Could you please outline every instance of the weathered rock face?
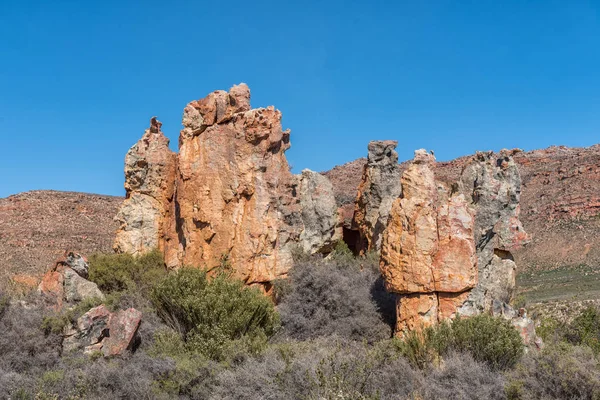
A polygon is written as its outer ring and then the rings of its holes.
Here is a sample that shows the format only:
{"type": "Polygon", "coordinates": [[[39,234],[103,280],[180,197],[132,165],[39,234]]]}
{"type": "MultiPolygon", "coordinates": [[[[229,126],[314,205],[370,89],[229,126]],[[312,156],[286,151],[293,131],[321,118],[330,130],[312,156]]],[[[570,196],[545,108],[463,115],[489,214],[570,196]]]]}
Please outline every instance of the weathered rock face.
{"type": "Polygon", "coordinates": [[[299,198],[302,215],[303,229],[300,235],[300,244],[305,252],[310,254],[321,253],[328,253],[332,251],[338,241],[341,240],[341,221],[338,215],[337,207],[332,185],[330,181],[323,175],[305,168],[300,176],[299,191],[299,198]]]}
{"type": "Polygon", "coordinates": [[[399,294],[397,301],[397,333],[401,334],[407,331],[436,324],[439,320],[453,317],[466,297],[465,293],[477,285],[477,259],[473,233],[474,213],[461,193],[450,195],[436,182],[433,170],[436,158],[422,150],[415,152],[415,159],[401,176],[402,196],[394,201],[387,228],[384,233],[381,251],[381,271],[384,277],[387,290],[399,294]]]}
{"type": "Polygon", "coordinates": [[[175,188],[174,184],[176,172],[176,154],[169,149],[169,139],[165,137],[161,129],[161,123],[154,117],[143,136],[128,152],[125,159],[125,187],[127,194],[126,199],[119,210],[116,219],[120,224],[113,248],[118,252],[130,253],[136,255],[155,248],[164,250],[166,236],[170,229],[170,222],[172,218],[172,202],[175,188]]]}
{"type": "Polygon", "coordinates": [[[325,177],[306,170],[299,179],[290,172],[284,153],[289,147],[290,132],[281,130],[281,112],[272,107],[256,109],[250,108],[250,91],[245,84],[232,87],[229,92],[215,91],[203,99],[189,103],[185,108],[177,158],[168,150],[168,142],[160,131],[160,124],[155,119],[141,141],[130,150],[126,159],[126,185],[128,196],[117,217],[122,222],[115,243],[116,251],[140,254],[155,246],[164,251],[166,264],[170,269],[186,265],[213,269],[226,257],[237,276],[249,284],[265,283],[286,275],[292,264],[292,248],[298,243],[308,252],[328,252],[339,237],[336,206],[331,185],[325,177]]]}
{"type": "Polygon", "coordinates": [[[103,304],[90,310],[78,319],[76,325],[66,328],[64,333],[63,346],[64,351],[69,352],[78,350],[82,350],[86,354],[92,354],[95,352],[100,352],[106,357],[111,357],[121,355],[127,350],[132,349],[141,320],[142,316],[141,312],[132,308],[111,313],[103,304]]]}
{"type": "Polygon", "coordinates": [[[368,146],[368,158],[366,163],[356,199],[353,221],[353,226],[358,230],[360,237],[357,247],[358,252],[363,253],[371,250],[380,251],[383,232],[387,225],[388,219],[393,202],[400,196],[402,187],[400,183],[401,172],[398,163],[398,155],[396,151],[397,141],[371,141],[368,146]]]}
{"type": "Polygon", "coordinates": [[[57,261],[53,267],[43,277],[38,287],[38,291],[49,299],[58,309],[62,308],[64,304],[71,305],[85,299],[97,298],[102,299],[105,297],[96,284],[86,279],[88,275],[88,264],[84,257],[78,254],[69,251],[65,256],[57,261]]]}
{"type": "Polygon", "coordinates": [[[520,208],[521,178],[511,152],[504,152],[497,155],[490,153],[477,153],[470,163],[464,168],[458,189],[468,197],[476,210],[475,231],[479,270],[479,283],[460,310],[462,315],[473,315],[483,311],[489,311],[494,300],[499,300],[508,304],[515,287],[516,265],[511,252],[528,242],[528,236],[519,220],[520,208]]]}
{"type": "Polygon", "coordinates": [[[213,268],[219,265],[221,259],[226,255],[237,276],[250,284],[271,281],[286,274],[292,264],[291,244],[298,241],[302,223],[297,197],[297,181],[291,173],[284,154],[289,147],[289,131],[283,131],[281,125],[281,113],[273,108],[250,109],[250,93],[248,87],[243,84],[233,87],[230,92],[216,91],[201,100],[190,103],[184,110],[183,124],[184,128],[181,132],[175,200],[176,224],[176,237],[169,237],[165,251],[168,266],[192,265],[213,268]]]}

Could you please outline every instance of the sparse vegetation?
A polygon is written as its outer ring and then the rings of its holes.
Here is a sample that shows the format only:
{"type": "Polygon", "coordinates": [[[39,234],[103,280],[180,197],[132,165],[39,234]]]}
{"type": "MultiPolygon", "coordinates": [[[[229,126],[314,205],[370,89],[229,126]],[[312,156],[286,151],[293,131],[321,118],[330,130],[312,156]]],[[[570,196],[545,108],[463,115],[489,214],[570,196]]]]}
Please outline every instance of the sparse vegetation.
{"type": "Polygon", "coordinates": [[[89,300],[58,314],[49,309],[34,294],[16,301],[0,300],[0,398],[29,399],[90,399],[113,398],[142,399],[229,399],[252,398],[287,399],[558,399],[600,399],[600,363],[597,355],[600,315],[596,309],[587,309],[566,325],[547,318],[538,329],[547,342],[544,351],[531,351],[523,356],[523,345],[517,332],[507,321],[485,315],[457,319],[402,339],[391,339],[395,299],[384,291],[375,256],[355,258],[341,248],[327,259],[303,256],[299,258],[288,279],[274,283],[278,306],[257,290],[232,278],[225,267],[215,270],[213,277],[201,269],[187,268],[168,274],[155,252],[143,260],[111,255],[92,257],[91,275],[108,292],[105,304],[114,309],[133,306],[144,310],[140,332],[142,340],[135,353],[120,359],[106,360],[101,356],[84,356],[77,353],[61,354],[61,336],[64,326],[98,303],[96,299],[89,300]]]}

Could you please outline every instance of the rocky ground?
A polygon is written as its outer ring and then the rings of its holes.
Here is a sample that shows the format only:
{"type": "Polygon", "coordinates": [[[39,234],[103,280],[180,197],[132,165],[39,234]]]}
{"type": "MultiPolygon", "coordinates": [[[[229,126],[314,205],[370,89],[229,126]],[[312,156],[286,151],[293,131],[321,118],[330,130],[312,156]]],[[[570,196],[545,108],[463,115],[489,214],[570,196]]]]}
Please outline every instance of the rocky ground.
{"type": "Polygon", "coordinates": [[[88,255],[94,252],[106,252],[111,250],[117,224],[113,219],[123,199],[119,197],[80,193],[49,191],[32,191],[0,199],[0,257],[4,266],[0,269],[0,282],[10,282],[8,278],[16,274],[40,277],[48,267],[68,249],[88,255]]]}

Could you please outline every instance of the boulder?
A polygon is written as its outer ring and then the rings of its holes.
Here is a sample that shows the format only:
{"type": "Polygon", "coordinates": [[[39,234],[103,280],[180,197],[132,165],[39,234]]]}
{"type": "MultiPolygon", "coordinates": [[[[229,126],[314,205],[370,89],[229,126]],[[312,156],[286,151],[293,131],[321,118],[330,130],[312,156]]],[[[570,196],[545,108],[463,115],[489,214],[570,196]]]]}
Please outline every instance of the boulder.
{"type": "Polygon", "coordinates": [[[63,351],[68,352],[83,350],[84,354],[92,355],[95,352],[100,352],[106,357],[110,357],[122,355],[126,350],[131,350],[136,341],[136,335],[141,322],[142,312],[132,308],[125,310],[121,310],[115,313],[111,313],[104,305],[100,305],[91,309],[79,318],[74,326],[70,326],[65,329],[63,341],[63,351]]]}
{"type": "Polygon", "coordinates": [[[387,225],[389,215],[393,202],[400,196],[402,188],[400,184],[401,171],[398,162],[398,155],[396,151],[397,141],[371,141],[368,146],[368,158],[364,168],[355,203],[354,213],[352,225],[358,230],[360,237],[356,249],[360,254],[371,250],[379,252],[381,247],[382,234],[387,225]]]}
{"type": "Polygon", "coordinates": [[[38,286],[38,291],[51,301],[58,310],[65,305],[71,306],[80,301],[93,298],[104,299],[104,294],[101,292],[96,284],[86,279],[88,275],[88,265],[86,259],[77,253],[67,252],[64,257],[56,261],[54,267],[47,271],[38,286]]]}
{"type": "Polygon", "coordinates": [[[302,214],[303,229],[300,235],[300,244],[305,253],[311,254],[320,253],[328,253],[332,251],[342,235],[341,228],[341,220],[338,218],[337,207],[331,183],[326,177],[319,173],[306,169],[300,174],[299,192],[299,197],[302,214]]]}
{"type": "Polygon", "coordinates": [[[109,321],[108,326],[109,336],[102,341],[102,352],[105,357],[110,357],[123,354],[127,350],[131,350],[135,343],[135,337],[141,322],[142,313],[134,308],[130,308],[126,310],[121,310],[111,315],[109,321]]]}

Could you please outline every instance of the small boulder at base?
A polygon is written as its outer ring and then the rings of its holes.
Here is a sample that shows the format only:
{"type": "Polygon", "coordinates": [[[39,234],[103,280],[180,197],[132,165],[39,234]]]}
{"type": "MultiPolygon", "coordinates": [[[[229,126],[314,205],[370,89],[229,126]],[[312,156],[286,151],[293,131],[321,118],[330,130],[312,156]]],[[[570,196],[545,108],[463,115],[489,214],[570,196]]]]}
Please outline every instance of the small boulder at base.
{"type": "Polygon", "coordinates": [[[142,319],[142,313],[136,309],[132,308],[111,313],[105,305],[101,305],[91,309],[79,318],[76,324],[65,329],[63,344],[63,351],[70,352],[83,349],[84,354],[90,355],[98,352],[102,353],[105,357],[110,357],[122,355],[126,350],[131,350],[136,340],[136,335],[142,319]]]}
{"type": "Polygon", "coordinates": [[[121,310],[111,315],[108,326],[109,336],[103,341],[102,352],[106,358],[123,354],[126,350],[130,350],[135,342],[135,337],[141,322],[142,313],[134,308],[130,308],[126,310],[121,310]]]}

